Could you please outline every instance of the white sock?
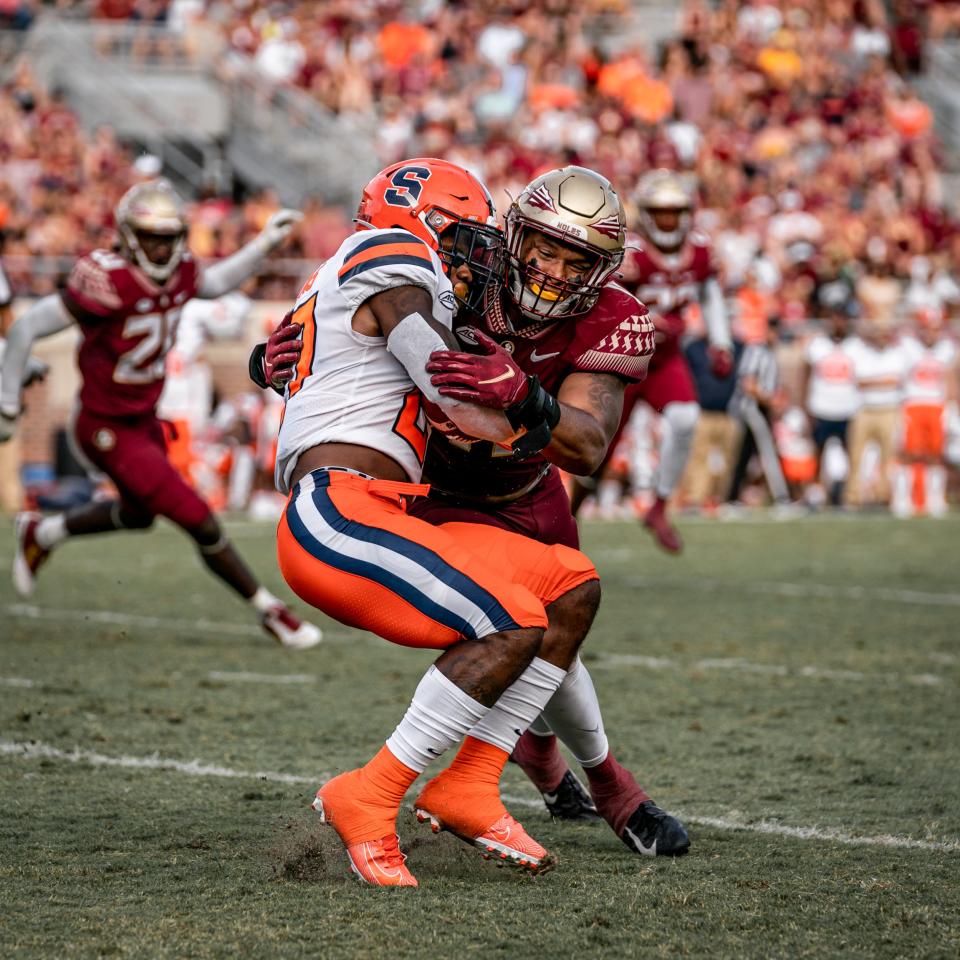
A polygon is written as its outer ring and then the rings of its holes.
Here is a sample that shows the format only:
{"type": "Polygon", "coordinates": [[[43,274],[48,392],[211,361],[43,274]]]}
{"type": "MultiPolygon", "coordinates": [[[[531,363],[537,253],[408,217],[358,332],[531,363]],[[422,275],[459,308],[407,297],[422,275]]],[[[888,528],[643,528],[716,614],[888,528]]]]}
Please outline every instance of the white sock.
{"type": "Polygon", "coordinates": [[[947,513],[946,492],[946,468],[941,465],[932,465],[927,467],[926,478],[927,510],[931,516],[940,517],[947,513]]]}
{"type": "Polygon", "coordinates": [[[669,500],[683,473],[689,456],[700,408],[696,402],[676,402],[667,404],[664,409],[661,426],[662,432],[660,448],[660,458],[655,491],[658,497],[669,500]]]}
{"type": "Polygon", "coordinates": [[[894,514],[899,517],[906,517],[912,515],[913,511],[912,496],[912,466],[900,464],[893,468],[893,491],[891,509],[894,514]]]}
{"type": "Polygon", "coordinates": [[[543,737],[553,736],[554,734],[549,725],[542,714],[529,725],[528,732],[536,736],[543,737]]]}
{"type": "Polygon", "coordinates": [[[506,690],[478,724],[468,731],[470,736],[498,747],[510,754],[524,731],[535,721],[567,675],[565,670],[536,657],[516,681],[506,690]]]}
{"type": "Polygon", "coordinates": [[[252,604],[259,613],[263,614],[282,602],[264,587],[260,586],[252,597],[250,597],[248,602],[252,604]]]}
{"type": "Polygon", "coordinates": [[[544,710],[544,717],[558,737],[568,748],[581,766],[586,767],[596,766],[606,758],[609,748],[599,704],[591,676],[578,657],[544,710]]]}
{"type": "Polygon", "coordinates": [[[38,524],[34,535],[37,543],[43,550],[50,550],[69,536],[66,526],[66,519],[64,514],[57,514],[42,518],[38,524]]]}
{"type": "Polygon", "coordinates": [[[435,666],[431,665],[419,684],[404,717],[386,742],[388,749],[398,760],[411,769],[421,772],[437,757],[461,739],[490,709],[472,698],[441,673],[435,666]]]}

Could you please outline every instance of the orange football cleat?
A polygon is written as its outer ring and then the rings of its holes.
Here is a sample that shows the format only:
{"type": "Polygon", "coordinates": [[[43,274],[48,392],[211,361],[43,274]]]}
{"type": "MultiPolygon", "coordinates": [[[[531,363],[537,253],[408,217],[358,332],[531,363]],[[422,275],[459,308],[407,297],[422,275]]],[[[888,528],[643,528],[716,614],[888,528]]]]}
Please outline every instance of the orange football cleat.
{"type": "Polygon", "coordinates": [[[361,796],[357,787],[362,778],[359,769],[336,776],[318,791],[312,806],[320,815],[321,820],[335,829],[345,846],[352,871],[359,878],[370,885],[388,887],[418,887],[418,882],[405,865],[406,856],[399,850],[399,840],[395,831],[396,809],[361,796]]]}
{"type": "Polygon", "coordinates": [[[556,864],[556,859],[524,830],[523,826],[506,811],[497,796],[495,803],[464,793],[447,790],[439,777],[428,783],[415,802],[414,809],[419,823],[429,823],[433,832],[447,831],[480,850],[484,859],[519,867],[536,875],[552,869],[556,864]],[[487,816],[476,811],[491,809],[487,816]]]}

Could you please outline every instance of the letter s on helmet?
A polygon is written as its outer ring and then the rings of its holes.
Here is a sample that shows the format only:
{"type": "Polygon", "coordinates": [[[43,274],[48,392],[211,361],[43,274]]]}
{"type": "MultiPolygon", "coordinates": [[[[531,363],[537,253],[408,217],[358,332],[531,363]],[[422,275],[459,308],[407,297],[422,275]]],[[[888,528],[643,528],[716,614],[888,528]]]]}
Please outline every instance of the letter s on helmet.
{"type": "Polygon", "coordinates": [[[161,178],[134,185],[121,198],[115,210],[115,221],[123,254],[143,270],[153,280],[162,284],[171,276],[181,261],[186,243],[187,226],[182,201],[168,180],[161,178]],[[173,248],[170,258],[162,263],[153,262],[145,252],[140,240],[141,234],[168,236],[173,238],[173,248]]]}
{"type": "Polygon", "coordinates": [[[608,180],[596,172],[577,166],[566,166],[539,176],[526,186],[508,210],[506,217],[509,292],[526,317],[547,320],[583,315],[593,307],[605,283],[621,264],[624,254],[626,218],[620,198],[608,180]],[[592,263],[592,267],[576,280],[559,280],[550,277],[522,258],[525,242],[531,231],[537,231],[570,246],[581,249],[592,263]]]}
{"type": "Polygon", "coordinates": [[[373,177],[364,188],[355,220],[360,226],[381,229],[399,228],[408,231],[427,243],[438,255],[449,273],[465,263],[473,276],[469,286],[454,279],[454,291],[460,304],[479,313],[499,291],[504,272],[503,235],[496,223],[493,201],[483,183],[466,170],[448,161],[432,158],[415,158],[392,164],[373,177]]]}

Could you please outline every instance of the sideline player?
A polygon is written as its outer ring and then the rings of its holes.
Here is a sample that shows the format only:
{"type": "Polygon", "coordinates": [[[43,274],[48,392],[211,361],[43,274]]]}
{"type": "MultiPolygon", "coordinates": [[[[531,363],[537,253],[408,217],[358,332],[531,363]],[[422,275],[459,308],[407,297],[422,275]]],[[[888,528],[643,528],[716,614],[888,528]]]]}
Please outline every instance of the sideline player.
{"type": "Polygon", "coordinates": [[[901,463],[895,468],[892,510],[899,517],[925,512],[934,517],[944,516],[949,511],[946,499],[945,422],[948,405],[956,405],[958,398],[957,363],[957,346],[948,334],[942,308],[935,306],[921,306],[914,311],[915,333],[900,342],[909,364],[904,386],[901,463]]]}
{"type": "Polygon", "coordinates": [[[450,326],[458,303],[480,309],[502,280],[502,248],[488,192],[472,175],[445,160],[413,159],[386,168],[365,186],[357,216],[359,228],[304,285],[291,316],[302,328],[303,349],[285,393],[285,410],[278,441],[276,486],[291,497],[278,529],[278,561],[287,583],[306,601],[348,625],[366,629],[398,644],[444,650],[423,678],[402,721],[377,755],[361,768],[336,776],[318,791],[315,807],[343,840],[354,872],[368,883],[385,886],[417,886],[397,845],[396,819],[405,791],[436,756],[467,735],[452,765],[428,783],[414,803],[418,819],[451,832],[491,857],[540,873],[553,859],[507,812],[498,794],[501,772],[520,734],[539,714],[564,678],[573,654],[558,631],[547,629],[550,610],[595,611],[600,599],[597,575],[588,558],[567,546],[549,546],[494,527],[460,522],[433,526],[407,513],[408,500],[428,492],[420,481],[426,438],[425,406],[432,419],[464,433],[533,452],[549,442],[556,400],[492,410],[441,396],[424,367],[432,352],[457,345],[450,326]]]}
{"type": "Polygon", "coordinates": [[[285,209],[274,213],[260,234],[235,254],[202,272],[186,248],[187,225],[179,197],[165,179],[136,184],[120,200],[115,215],[120,244],[116,250],[96,250],[77,261],[62,292],[42,298],[16,322],[10,331],[0,379],[0,442],[12,437],[20,410],[20,385],[32,342],[77,322],[82,335],[78,356],[82,385],[72,431],[81,456],[96,470],[112,478],[119,496],[48,516],[27,512],[16,518],[17,545],[13,570],[14,586],[22,596],[33,592],[37,570],[55,547],[68,538],[125,529],[146,529],[161,515],[180,526],[194,541],[206,567],[253,606],[265,630],[286,647],[307,648],[321,641],[320,629],[299,619],[256,579],[228,539],[207,503],[185,482],[170,463],[156,407],[164,383],[165,357],[174,341],[181,310],[190,297],[217,298],[246,280],[265,256],[285,239],[301,215],[285,209]]]}
{"type": "MultiPolygon", "coordinates": [[[[648,172],[639,182],[636,193],[642,239],[640,247],[630,253],[624,263],[623,282],[649,308],[656,331],[656,348],[645,381],[627,388],[620,429],[609,445],[607,456],[609,460],[637,402],[643,399],[662,416],[662,436],[654,502],[642,520],[663,549],[674,554],[682,550],[681,538],[667,516],[667,503],[683,474],[688,459],[699,412],[695,387],[680,341],[685,330],[684,312],[693,304],[700,304],[707,330],[713,373],[721,378],[732,374],[732,345],[722,293],[717,277],[708,240],[692,230],[693,202],[688,189],[678,174],[664,168],[648,172]]],[[[573,497],[575,513],[590,487],[579,481],[573,497]]]]}
{"type": "MultiPolygon", "coordinates": [[[[415,499],[409,512],[436,525],[455,520],[481,523],[520,533],[546,543],[578,547],[578,534],[557,466],[586,475],[597,468],[618,425],[625,384],[643,378],[652,348],[652,330],[641,303],[610,280],[623,255],[625,217],[618,197],[606,179],[584,168],[568,167],[542,174],[525,188],[507,213],[508,286],[481,316],[458,315],[454,323],[477,344],[480,354],[437,356],[431,366],[441,390],[456,390],[458,364],[483,364],[488,376],[473,367],[470,399],[496,407],[515,402],[536,403],[548,391],[559,412],[548,444],[541,453],[521,458],[495,444],[466,440],[434,428],[427,445],[424,476],[432,485],[428,496],[415,499]],[[483,328],[478,338],[471,325],[483,328]]],[[[521,738],[513,756],[541,792],[551,814],[566,819],[596,819],[597,810],[632,851],[676,855],[687,851],[690,841],[678,820],[658,808],[611,752],[590,673],[577,656],[540,722],[521,738]],[[554,730],[585,769],[596,806],[562,759],[554,730]]],[[[299,327],[292,323],[276,329],[266,345],[266,377],[282,383],[299,353],[299,327]]],[[[579,648],[593,618],[552,608],[550,628],[565,630],[579,648]]]]}

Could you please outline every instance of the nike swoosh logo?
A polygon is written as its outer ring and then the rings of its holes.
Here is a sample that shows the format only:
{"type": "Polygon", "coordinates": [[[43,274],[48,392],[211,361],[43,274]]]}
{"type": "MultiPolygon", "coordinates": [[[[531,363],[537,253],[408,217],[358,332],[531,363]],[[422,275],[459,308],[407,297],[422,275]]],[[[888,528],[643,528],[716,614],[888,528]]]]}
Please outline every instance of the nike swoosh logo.
{"type": "Polygon", "coordinates": [[[628,826],[624,828],[624,833],[628,834],[635,844],[639,852],[645,855],[651,856],[655,856],[656,854],[657,841],[655,839],[649,847],[644,845],[628,826]]]}
{"type": "Polygon", "coordinates": [[[481,385],[493,384],[513,378],[516,374],[514,368],[507,368],[502,374],[494,378],[477,382],[481,385]]]}
{"type": "Polygon", "coordinates": [[[560,351],[543,354],[538,354],[535,350],[531,352],[530,357],[531,361],[538,362],[546,360],[559,355],[560,351]]]}

